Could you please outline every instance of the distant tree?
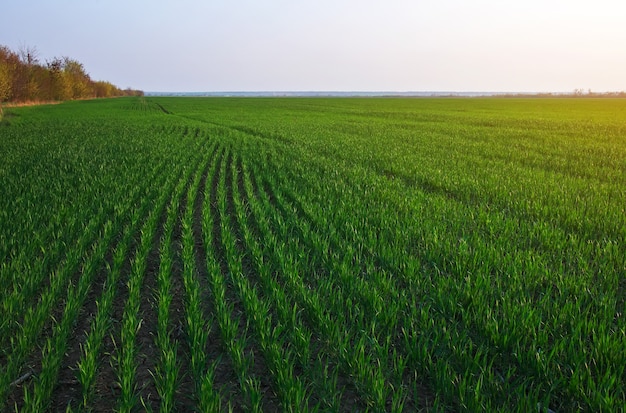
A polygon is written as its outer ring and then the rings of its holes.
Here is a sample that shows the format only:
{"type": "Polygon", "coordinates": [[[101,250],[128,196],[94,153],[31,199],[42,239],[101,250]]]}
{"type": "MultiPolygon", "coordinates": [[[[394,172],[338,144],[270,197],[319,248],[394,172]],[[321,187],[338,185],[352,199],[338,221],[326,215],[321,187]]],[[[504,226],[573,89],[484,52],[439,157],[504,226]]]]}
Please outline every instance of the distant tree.
{"type": "Polygon", "coordinates": [[[4,101],[12,99],[14,96],[15,77],[20,64],[19,56],[4,46],[0,46],[0,65],[2,68],[2,83],[0,95],[0,101],[4,101]]]}
{"type": "Polygon", "coordinates": [[[129,87],[125,89],[122,94],[125,96],[135,96],[139,97],[144,96],[144,92],[141,90],[135,90],[129,87]]]}
{"type": "Polygon", "coordinates": [[[72,99],[72,87],[70,79],[66,72],[64,70],[64,62],[63,58],[54,58],[53,60],[47,63],[47,67],[50,79],[50,83],[51,91],[50,96],[52,100],[62,101],[72,99]]]}
{"type": "Polygon", "coordinates": [[[0,62],[0,103],[1,103],[9,99],[11,95],[11,81],[9,69],[8,65],[4,62],[0,62]]]}
{"type": "Polygon", "coordinates": [[[53,100],[61,101],[81,98],[143,95],[143,91],[128,89],[124,91],[108,82],[102,81],[93,81],[87,73],[82,63],[68,57],[55,58],[43,65],[39,63],[37,50],[32,47],[22,47],[17,54],[4,46],[0,46],[0,114],[2,109],[2,103],[8,101],[30,101],[53,100]]]}
{"type": "Polygon", "coordinates": [[[28,66],[33,66],[38,63],[38,57],[39,53],[35,47],[24,46],[19,49],[19,55],[21,60],[28,66]]]}
{"type": "Polygon", "coordinates": [[[0,61],[0,121],[3,117],[3,102],[9,99],[11,90],[11,84],[9,76],[8,66],[0,61]]]}
{"type": "Polygon", "coordinates": [[[2,118],[3,114],[2,104],[12,98],[13,76],[18,59],[17,55],[6,47],[0,45],[0,118],[2,118]]]}
{"type": "Polygon", "coordinates": [[[94,91],[95,97],[101,98],[102,97],[109,97],[118,96],[120,93],[119,89],[112,84],[108,82],[104,81],[95,81],[92,86],[94,91]]]}
{"type": "Polygon", "coordinates": [[[38,100],[39,86],[36,76],[36,67],[38,64],[38,52],[36,48],[32,47],[22,47],[19,51],[19,55],[21,63],[18,69],[18,74],[16,77],[18,84],[14,91],[18,98],[18,100],[29,100],[33,101],[38,100]]]}
{"type": "Polygon", "coordinates": [[[63,61],[63,69],[65,74],[69,79],[71,86],[72,94],[72,98],[76,99],[88,97],[89,91],[89,87],[91,80],[84,68],[82,63],[64,56],[63,61]]]}

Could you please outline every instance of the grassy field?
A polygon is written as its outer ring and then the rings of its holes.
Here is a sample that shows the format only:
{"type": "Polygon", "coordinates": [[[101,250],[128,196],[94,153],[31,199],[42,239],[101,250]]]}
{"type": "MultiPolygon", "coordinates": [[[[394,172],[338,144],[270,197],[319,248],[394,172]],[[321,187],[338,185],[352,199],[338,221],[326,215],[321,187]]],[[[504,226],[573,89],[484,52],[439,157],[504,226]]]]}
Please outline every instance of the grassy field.
{"type": "Polygon", "coordinates": [[[626,99],[524,99],[122,98],[7,109],[0,130],[0,411],[30,411],[276,411],[625,411],[626,402],[626,99]]]}

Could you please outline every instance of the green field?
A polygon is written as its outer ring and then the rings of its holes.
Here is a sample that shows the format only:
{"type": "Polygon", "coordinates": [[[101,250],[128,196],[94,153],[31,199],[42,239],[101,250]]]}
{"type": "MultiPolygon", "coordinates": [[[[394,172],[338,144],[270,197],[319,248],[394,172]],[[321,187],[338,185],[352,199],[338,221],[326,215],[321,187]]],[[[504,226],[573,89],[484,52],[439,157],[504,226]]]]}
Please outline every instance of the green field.
{"type": "Polygon", "coordinates": [[[485,411],[626,411],[626,99],[567,99],[123,98],[7,109],[0,127],[0,411],[146,411],[485,411]]]}

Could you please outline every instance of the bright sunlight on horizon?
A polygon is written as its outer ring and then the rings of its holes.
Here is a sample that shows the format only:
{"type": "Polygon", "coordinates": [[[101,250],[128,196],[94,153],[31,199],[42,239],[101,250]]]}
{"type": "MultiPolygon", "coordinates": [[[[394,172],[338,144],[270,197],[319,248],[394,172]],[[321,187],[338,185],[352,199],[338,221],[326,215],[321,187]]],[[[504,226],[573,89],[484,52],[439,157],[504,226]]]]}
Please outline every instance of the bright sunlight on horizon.
{"type": "Polygon", "coordinates": [[[92,78],[148,91],[171,92],[238,91],[421,91],[568,92],[577,89],[599,91],[626,91],[626,54],[622,50],[626,40],[626,3],[617,0],[575,1],[554,0],[507,2],[492,0],[465,1],[459,0],[429,1],[320,0],[316,2],[298,2],[283,0],[256,1],[194,0],[168,1],[122,0],[49,1],[21,0],[4,4],[0,21],[0,44],[15,49],[34,46],[41,62],[60,56],[69,56],[83,63],[92,78]]]}

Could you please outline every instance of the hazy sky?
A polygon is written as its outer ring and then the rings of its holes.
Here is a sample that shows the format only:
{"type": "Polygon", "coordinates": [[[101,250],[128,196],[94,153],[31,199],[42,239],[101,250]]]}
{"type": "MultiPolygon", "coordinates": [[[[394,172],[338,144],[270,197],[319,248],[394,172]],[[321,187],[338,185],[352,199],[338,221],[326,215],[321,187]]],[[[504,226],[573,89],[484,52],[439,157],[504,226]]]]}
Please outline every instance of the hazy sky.
{"type": "Polygon", "coordinates": [[[82,62],[93,79],[110,81],[123,88],[129,86],[147,91],[540,91],[571,91],[576,88],[604,91],[626,90],[626,1],[620,0],[320,0],[5,0],[0,8],[0,44],[15,50],[24,46],[36,47],[42,62],[55,56],[68,56],[82,62]]]}

